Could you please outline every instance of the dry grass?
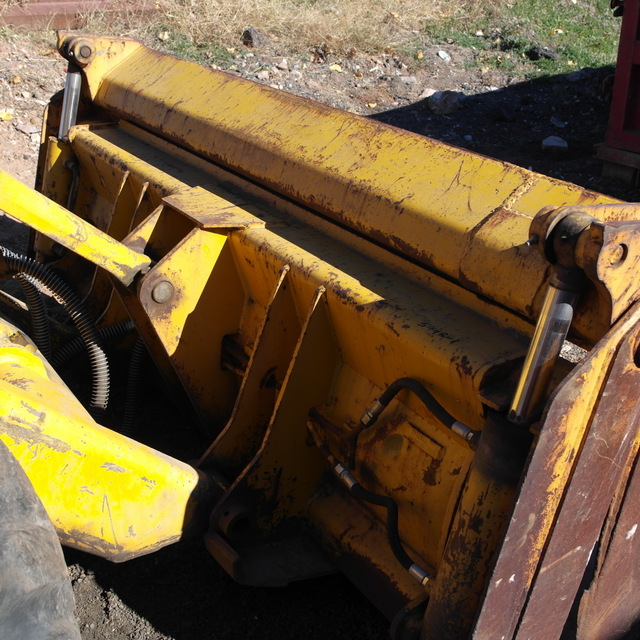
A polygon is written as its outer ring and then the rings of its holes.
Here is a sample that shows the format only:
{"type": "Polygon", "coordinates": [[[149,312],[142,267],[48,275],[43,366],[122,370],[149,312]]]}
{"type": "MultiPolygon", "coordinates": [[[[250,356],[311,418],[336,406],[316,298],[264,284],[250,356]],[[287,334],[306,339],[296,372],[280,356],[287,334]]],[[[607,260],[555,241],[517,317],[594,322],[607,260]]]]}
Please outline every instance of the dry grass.
{"type": "Polygon", "coordinates": [[[344,53],[352,49],[363,51],[381,51],[388,47],[394,47],[409,39],[424,27],[427,22],[438,18],[447,4],[441,0],[171,0],[155,0],[157,10],[152,18],[136,15],[130,11],[131,2],[118,2],[121,10],[113,14],[97,14],[85,16],[84,27],[89,30],[133,35],[139,37],[157,35],[166,31],[186,37],[191,43],[212,43],[226,47],[236,47],[240,44],[242,32],[249,27],[254,27],[289,51],[306,52],[311,47],[321,46],[344,53]]]}

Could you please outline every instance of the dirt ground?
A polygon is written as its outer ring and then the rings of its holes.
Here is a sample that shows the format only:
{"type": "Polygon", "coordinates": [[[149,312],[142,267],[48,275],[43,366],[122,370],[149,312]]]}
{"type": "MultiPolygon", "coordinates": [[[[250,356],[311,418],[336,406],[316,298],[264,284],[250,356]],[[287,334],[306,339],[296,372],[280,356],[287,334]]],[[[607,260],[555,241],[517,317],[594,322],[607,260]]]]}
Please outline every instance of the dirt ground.
{"type": "MultiPolygon", "coordinates": [[[[601,177],[602,167],[593,156],[593,145],[604,139],[608,109],[602,86],[611,69],[583,69],[567,76],[527,82],[498,71],[472,66],[474,51],[450,45],[425,45],[421,69],[409,69],[394,55],[358,56],[339,59],[314,51],[303,61],[267,45],[264,49],[242,49],[228,65],[230,72],[488,155],[628,200],[638,200],[637,190],[622,182],[601,177]],[[429,105],[429,93],[445,90],[463,93],[450,97],[460,108],[445,114],[436,114],[429,105]],[[541,142],[549,136],[559,136],[568,143],[565,152],[544,153],[541,142]]],[[[380,639],[388,637],[388,624],[343,577],[333,576],[275,590],[241,587],[228,578],[197,542],[172,546],[152,556],[117,566],[72,550],[66,553],[77,604],[77,615],[83,639],[164,640],[254,638],[380,639]]],[[[33,185],[42,111],[49,96],[63,87],[65,63],[48,47],[32,45],[26,38],[0,42],[0,166],[28,184],[33,185]]],[[[13,226],[4,231],[6,242],[19,243],[22,236],[13,226]]]]}

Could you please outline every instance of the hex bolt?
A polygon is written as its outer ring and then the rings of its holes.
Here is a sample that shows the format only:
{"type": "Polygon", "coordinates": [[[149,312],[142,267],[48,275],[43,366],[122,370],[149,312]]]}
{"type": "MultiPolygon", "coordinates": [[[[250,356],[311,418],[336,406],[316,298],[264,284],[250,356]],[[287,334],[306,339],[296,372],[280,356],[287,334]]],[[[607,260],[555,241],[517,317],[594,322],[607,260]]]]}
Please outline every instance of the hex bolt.
{"type": "Polygon", "coordinates": [[[157,303],[162,304],[166,303],[173,297],[174,291],[174,287],[168,280],[162,280],[153,286],[151,294],[152,299],[157,303]]]}

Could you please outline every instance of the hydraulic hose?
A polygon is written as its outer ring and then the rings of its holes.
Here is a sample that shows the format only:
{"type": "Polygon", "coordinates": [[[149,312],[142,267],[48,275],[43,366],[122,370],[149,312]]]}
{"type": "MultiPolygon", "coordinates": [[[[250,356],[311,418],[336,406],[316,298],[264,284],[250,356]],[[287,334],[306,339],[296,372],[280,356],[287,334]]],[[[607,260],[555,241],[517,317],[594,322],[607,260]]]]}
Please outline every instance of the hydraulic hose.
{"type": "Polygon", "coordinates": [[[37,347],[47,360],[51,361],[52,354],[50,328],[48,315],[42,295],[36,285],[33,278],[23,273],[19,273],[16,277],[23,291],[28,309],[29,309],[33,334],[33,339],[37,347]]]}
{"type": "Polygon", "coordinates": [[[434,577],[414,562],[404,549],[399,536],[398,527],[398,505],[392,498],[371,492],[364,488],[346,465],[335,458],[318,432],[313,422],[309,420],[308,427],[316,445],[331,467],[334,473],[356,499],[385,508],[387,512],[386,524],[387,536],[390,547],[395,557],[405,570],[423,585],[434,577]]]}
{"type": "Polygon", "coordinates": [[[135,427],[136,419],[142,368],[147,351],[145,344],[142,338],[138,337],[135,342],[132,350],[128,369],[127,386],[122,424],[120,431],[127,436],[131,436],[135,427]]]}
{"type": "Polygon", "coordinates": [[[391,384],[373,404],[370,408],[366,410],[361,418],[361,427],[367,428],[373,425],[384,410],[400,391],[407,390],[413,393],[425,406],[434,417],[446,427],[464,439],[472,448],[476,448],[480,432],[471,429],[451,416],[426,388],[415,379],[406,377],[398,379],[391,384]]]}
{"type": "Polygon", "coordinates": [[[65,309],[74,323],[88,351],[92,374],[92,390],[90,406],[99,409],[106,409],[108,402],[110,382],[109,377],[109,367],[106,355],[100,346],[98,334],[81,301],[69,286],[56,274],[43,264],[25,256],[18,254],[0,245],[0,252],[5,262],[7,275],[11,276],[23,273],[38,281],[65,309]]]}
{"type": "MultiPolygon", "coordinates": [[[[82,337],[76,336],[59,349],[52,358],[51,362],[54,367],[60,367],[66,364],[70,360],[81,353],[84,348],[84,343],[82,337]]],[[[101,344],[105,343],[123,336],[132,331],[136,327],[130,319],[122,322],[97,329],[99,339],[101,344]]]]}

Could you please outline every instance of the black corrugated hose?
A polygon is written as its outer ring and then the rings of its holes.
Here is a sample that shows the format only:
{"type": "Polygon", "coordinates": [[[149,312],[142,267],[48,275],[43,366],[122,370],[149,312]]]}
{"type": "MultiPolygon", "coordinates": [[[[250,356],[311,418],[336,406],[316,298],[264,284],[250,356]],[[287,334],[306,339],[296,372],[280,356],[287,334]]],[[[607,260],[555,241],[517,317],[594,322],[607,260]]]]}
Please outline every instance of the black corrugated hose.
{"type": "Polygon", "coordinates": [[[33,333],[33,339],[37,347],[47,360],[51,361],[52,354],[50,328],[49,320],[46,308],[42,295],[31,277],[24,273],[20,273],[16,277],[23,291],[26,303],[30,313],[31,322],[33,333]]]}
{"type": "Polygon", "coordinates": [[[106,410],[108,402],[110,382],[108,361],[106,355],[101,347],[97,331],[94,326],[80,299],[70,287],[56,274],[43,264],[25,256],[16,253],[0,245],[0,250],[8,269],[8,275],[16,275],[22,272],[38,281],[65,309],[76,326],[88,351],[92,374],[92,390],[90,407],[106,410]]]}
{"type": "Polygon", "coordinates": [[[142,367],[145,357],[147,353],[146,346],[142,338],[138,337],[133,347],[129,363],[124,411],[120,432],[124,435],[131,437],[133,433],[136,423],[142,367]]]}
{"type": "MultiPolygon", "coordinates": [[[[84,342],[80,336],[76,336],[59,349],[52,358],[51,362],[54,368],[63,366],[70,360],[81,353],[84,348],[84,342]]],[[[131,320],[125,321],[97,329],[101,344],[121,337],[134,330],[135,326],[131,320]]]]}

